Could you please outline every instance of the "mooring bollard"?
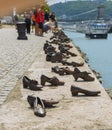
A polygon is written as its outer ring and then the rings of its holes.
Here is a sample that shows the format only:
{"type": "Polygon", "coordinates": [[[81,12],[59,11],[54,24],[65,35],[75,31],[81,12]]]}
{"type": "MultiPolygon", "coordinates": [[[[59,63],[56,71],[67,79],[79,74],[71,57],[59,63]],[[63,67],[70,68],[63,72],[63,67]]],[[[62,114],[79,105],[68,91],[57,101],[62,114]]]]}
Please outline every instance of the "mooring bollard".
{"type": "Polygon", "coordinates": [[[17,39],[20,40],[27,40],[29,38],[27,38],[25,30],[26,30],[26,26],[25,22],[17,22],[16,26],[17,24],[18,37],[17,39]]]}

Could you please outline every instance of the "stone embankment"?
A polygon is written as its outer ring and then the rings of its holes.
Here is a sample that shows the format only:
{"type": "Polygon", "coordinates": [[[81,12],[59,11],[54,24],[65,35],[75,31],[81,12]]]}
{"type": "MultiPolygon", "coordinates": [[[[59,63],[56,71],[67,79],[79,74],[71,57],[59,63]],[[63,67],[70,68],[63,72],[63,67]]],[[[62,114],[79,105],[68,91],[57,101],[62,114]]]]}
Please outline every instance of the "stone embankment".
{"type": "MultiPolygon", "coordinates": [[[[71,57],[66,60],[70,62],[74,61],[79,63],[84,61],[84,66],[78,67],[81,71],[85,71],[89,72],[91,76],[95,78],[95,80],[90,82],[81,80],[76,81],[72,75],[67,75],[61,76],[51,71],[52,67],[56,66],[65,67],[60,63],[54,63],[46,61],[46,55],[43,50],[43,47],[46,40],[50,41],[49,40],[53,33],[44,34],[44,37],[36,37],[34,34],[28,35],[28,40],[17,40],[17,33],[15,28],[5,28],[0,30],[0,50],[1,54],[0,57],[1,61],[0,66],[0,105],[1,103],[0,110],[0,130],[112,130],[112,102],[110,98],[91,70],[88,65],[81,56],[79,52],[73,44],[72,42],[67,43],[74,47],[69,50],[78,55],[74,57],[70,56],[71,57]],[[40,84],[40,78],[42,74],[43,74],[49,77],[56,76],[60,80],[66,83],[62,86],[51,86],[47,83],[42,89],[42,91],[32,91],[28,89],[23,89],[22,78],[25,75],[31,79],[36,79],[40,84]],[[34,115],[34,111],[30,107],[27,101],[27,96],[30,95],[37,96],[43,99],[50,99],[57,100],[60,102],[51,108],[46,108],[46,116],[42,118],[34,115]],[[72,84],[78,87],[92,91],[102,91],[98,96],[85,96],[80,94],[79,96],[72,96],[70,89],[72,84]]],[[[54,48],[55,46],[58,52],[57,44],[53,44],[54,48]]],[[[71,70],[75,70],[73,66],[69,66],[71,70]]]]}

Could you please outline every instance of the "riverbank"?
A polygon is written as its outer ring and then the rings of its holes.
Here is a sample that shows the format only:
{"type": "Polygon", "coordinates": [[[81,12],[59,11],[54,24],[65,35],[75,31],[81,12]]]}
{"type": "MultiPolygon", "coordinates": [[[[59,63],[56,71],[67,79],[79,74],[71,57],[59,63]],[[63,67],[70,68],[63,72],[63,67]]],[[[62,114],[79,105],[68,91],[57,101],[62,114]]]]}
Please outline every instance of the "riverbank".
{"type": "MultiPolygon", "coordinates": [[[[59,66],[64,66],[60,63],[55,63],[47,62],[45,58],[46,58],[46,56],[43,50],[43,47],[46,40],[49,40],[52,35],[52,33],[48,33],[43,37],[36,37],[32,34],[33,35],[28,36],[28,43],[27,41],[18,41],[20,42],[16,45],[20,45],[23,42],[22,44],[25,45],[25,51],[29,45],[30,44],[35,46],[33,47],[36,47],[35,53],[36,55],[34,59],[29,65],[28,69],[25,69],[23,74],[19,75],[19,78],[14,88],[9,95],[8,98],[5,103],[0,106],[0,130],[20,130],[18,129],[25,130],[61,130],[90,130],[112,129],[112,125],[111,127],[112,121],[112,102],[108,95],[105,91],[101,84],[99,82],[96,77],[82,57],[72,42],[68,44],[74,47],[70,51],[73,52],[77,54],[77,56],[75,57],[70,57],[70,61],[84,62],[83,66],[78,68],[82,71],[87,71],[91,73],[91,75],[96,79],[93,82],[75,81],[72,75],[67,75],[61,76],[51,71],[51,67],[58,65],[59,66]],[[24,89],[23,87],[22,80],[23,76],[25,75],[32,79],[36,79],[40,84],[40,77],[43,73],[44,74],[50,77],[54,76],[58,77],[61,81],[65,81],[65,85],[56,87],[47,85],[43,87],[42,91],[32,91],[28,89],[24,89]],[[41,118],[34,115],[33,109],[31,109],[27,101],[27,96],[30,95],[38,96],[43,99],[52,99],[57,100],[60,102],[54,106],[56,107],[50,108],[46,108],[46,112],[47,112],[45,117],[41,118]],[[87,96],[76,96],[74,97],[71,95],[70,88],[72,84],[82,88],[87,89],[93,91],[98,90],[102,93],[98,96],[91,97],[87,96]],[[33,44],[32,42],[33,39],[33,44]]],[[[26,64],[31,61],[27,60],[24,64],[26,64]]],[[[11,35],[13,34],[13,30],[11,34],[9,30],[9,32],[10,33],[6,32],[11,35]]],[[[52,45],[55,46],[57,49],[57,45],[52,45]]],[[[73,70],[72,66],[69,67],[73,70]]],[[[15,72],[18,73],[19,69],[15,72]]],[[[33,49],[32,47],[31,52],[33,49]]]]}
{"type": "MultiPolygon", "coordinates": [[[[82,52],[80,48],[79,47],[75,45],[75,46],[81,55],[81,56],[85,61],[87,64],[89,62],[89,58],[88,58],[86,53],[82,52]]],[[[95,75],[97,79],[98,79],[101,84],[102,84],[102,77],[100,73],[95,71],[96,70],[92,70],[92,71],[95,75]]],[[[112,99],[112,88],[108,89],[105,89],[105,90],[108,94],[111,99],[112,99]]],[[[91,69],[92,69],[92,68],[91,67],[91,69]]]]}

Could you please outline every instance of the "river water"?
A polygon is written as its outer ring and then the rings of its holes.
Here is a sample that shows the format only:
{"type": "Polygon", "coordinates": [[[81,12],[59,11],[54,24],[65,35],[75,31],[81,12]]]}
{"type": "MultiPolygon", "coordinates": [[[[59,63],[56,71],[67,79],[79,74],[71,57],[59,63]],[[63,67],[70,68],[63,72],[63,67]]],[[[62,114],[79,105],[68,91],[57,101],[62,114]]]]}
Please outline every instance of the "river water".
{"type": "Polygon", "coordinates": [[[75,31],[68,30],[64,30],[65,34],[70,38],[74,41],[73,42],[75,45],[80,47],[81,51],[82,51],[87,54],[87,56],[89,59],[88,65],[89,64],[92,70],[93,69],[97,71],[95,72],[99,72],[101,74],[104,88],[109,89],[107,88],[112,88],[112,34],[108,34],[108,38],[106,39],[90,39],[86,38],[84,34],[75,32],[75,31]]]}

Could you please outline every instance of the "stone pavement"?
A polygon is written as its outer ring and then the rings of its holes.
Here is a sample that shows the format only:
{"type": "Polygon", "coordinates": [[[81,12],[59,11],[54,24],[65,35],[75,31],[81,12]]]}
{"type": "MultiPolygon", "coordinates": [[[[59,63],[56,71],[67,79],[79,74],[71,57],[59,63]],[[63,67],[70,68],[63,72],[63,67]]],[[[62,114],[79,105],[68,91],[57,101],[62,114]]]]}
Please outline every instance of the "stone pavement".
{"type": "MultiPolygon", "coordinates": [[[[24,73],[29,67],[38,55],[40,52],[40,48],[42,48],[43,44],[40,44],[45,42],[46,36],[42,37],[38,37],[34,35],[34,33],[30,34],[32,35],[26,35],[28,36],[28,40],[17,40],[18,35],[17,31],[14,26],[14,28],[4,28],[0,29],[0,105],[5,101],[7,97],[10,92],[15,86],[18,80],[22,77],[24,73]]],[[[48,39],[48,36],[47,37],[48,39]]]]}
{"type": "MultiPolygon", "coordinates": [[[[43,50],[43,47],[45,40],[50,38],[51,34],[48,34],[44,37],[36,37],[34,34],[28,35],[28,40],[17,40],[17,34],[15,29],[6,28],[0,30],[0,50],[1,54],[0,56],[1,64],[0,62],[1,71],[0,69],[1,74],[0,89],[0,98],[1,102],[0,111],[0,130],[112,130],[112,101],[109,97],[105,91],[103,87],[96,78],[89,67],[86,63],[79,69],[82,71],[86,71],[90,72],[95,79],[95,82],[84,82],[80,80],[79,81],[75,81],[72,75],[61,76],[52,72],[51,71],[51,67],[58,65],[61,66],[63,65],[60,63],[55,63],[47,62],[45,58],[45,54],[43,50]],[[37,79],[35,80],[40,81],[40,76],[43,74],[50,76],[48,77],[57,76],[61,81],[65,81],[65,85],[56,87],[47,85],[43,87],[42,91],[32,91],[28,89],[24,89],[22,83],[22,75],[26,75],[32,79],[37,79]],[[41,97],[43,99],[50,99],[59,100],[59,104],[52,108],[46,108],[46,115],[43,119],[34,115],[33,109],[30,108],[28,103],[26,99],[28,95],[32,95],[41,97]],[[90,90],[100,90],[101,94],[98,96],[94,96],[92,97],[80,95],[78,96],[71,96],[70,87],[72,84],[77,86],[83,88],[90,90]],[[8,101],[6,98],[9,92],[8,101]],[[6,101],[2,104],[5,99],[6,101]]],[[[77,62],[84,61],[75,47],[75,46],[70,51],[75,52],[78,56],[74,57],[70,57],[69,61],[75,61],[77,62]]],[[[71,41],[70,43],[72,46],[73,44],[71,41]]],[[[75,69],[72,66],[71,69],[75,69]]]]}

